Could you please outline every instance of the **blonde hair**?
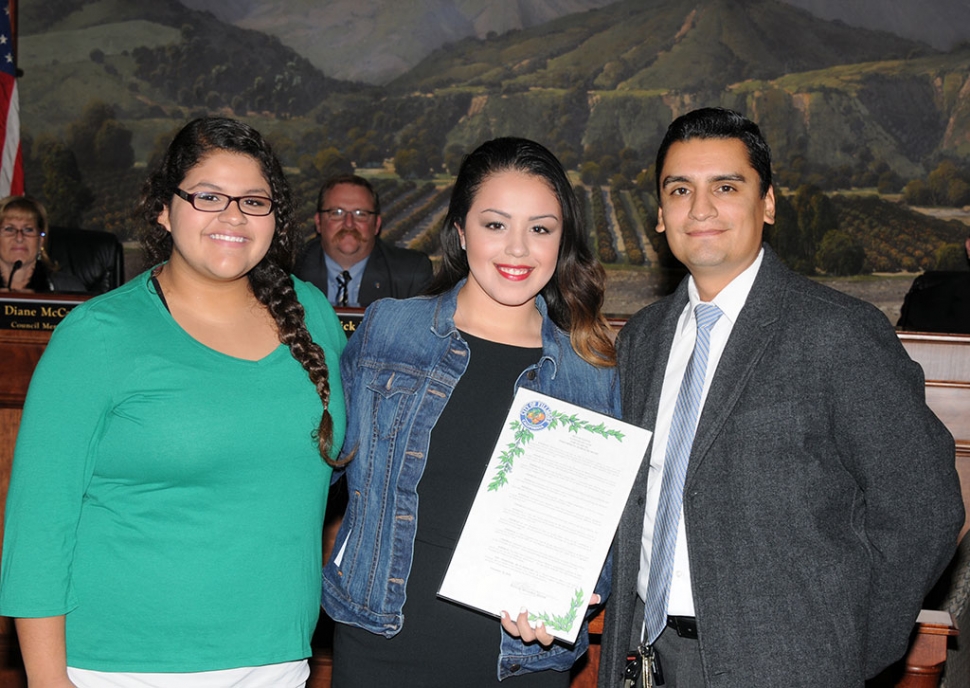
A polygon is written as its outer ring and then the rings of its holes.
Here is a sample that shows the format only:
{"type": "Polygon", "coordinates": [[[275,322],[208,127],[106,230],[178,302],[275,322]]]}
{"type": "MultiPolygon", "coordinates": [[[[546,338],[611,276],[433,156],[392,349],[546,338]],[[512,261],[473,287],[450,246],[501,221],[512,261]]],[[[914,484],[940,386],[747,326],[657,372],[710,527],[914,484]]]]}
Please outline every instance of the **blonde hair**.
{"type": "MultiPolygon", "coordinates": [[[[45,207],[41,202],[29,196],[23,195],[13,195],[0,200],[0,220],[5,221],[8,216],[32,217],[39,231],[45,235],[48,230],[48,215],[45,207]]],[[[40,240],[38,259],[46,265],[49,269],[54,270],[55,268],[46,251],[46,243],[43,236],[40,240]]]]}

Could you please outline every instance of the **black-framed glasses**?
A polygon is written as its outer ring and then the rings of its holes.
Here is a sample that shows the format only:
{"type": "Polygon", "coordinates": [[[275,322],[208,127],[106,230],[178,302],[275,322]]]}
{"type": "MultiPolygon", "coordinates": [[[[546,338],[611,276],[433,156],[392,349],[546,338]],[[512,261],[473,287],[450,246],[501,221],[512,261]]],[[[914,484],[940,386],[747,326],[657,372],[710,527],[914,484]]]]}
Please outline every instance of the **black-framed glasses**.
{"type": "Polygon", "coordinates": [[[227,209],[234,200],[242,213],[252,216],[266,216],[272,213],[275,206],[274,200],[266,197],[251,195],[235,197],[221,193],[206,191],[198,192],[190,194],[180,189],[176,189],[175,194],[188,202],[197,210],[204,212],[221,212],[227,209]]]}
{"type": "Polygon", "coordinates": [[[19,234],[26,238],[31,238],[38,237],[42,238],[46,236],[46,232],[40,231],[34,227],[25,227],[19,228],[11,226],[5,226],[0,229],[0,234],[5,237],[13,237],[19,234]]]}
{"type": "Polygon", "coordinates": [[[377,215],[376,211],[361,209],[348,210],[340,207],[319,209],[318,212],[327,216],[332,221],[342,221],[346,216],[351,216],[354,222],[365,222],[372,216],[377,215]]]}

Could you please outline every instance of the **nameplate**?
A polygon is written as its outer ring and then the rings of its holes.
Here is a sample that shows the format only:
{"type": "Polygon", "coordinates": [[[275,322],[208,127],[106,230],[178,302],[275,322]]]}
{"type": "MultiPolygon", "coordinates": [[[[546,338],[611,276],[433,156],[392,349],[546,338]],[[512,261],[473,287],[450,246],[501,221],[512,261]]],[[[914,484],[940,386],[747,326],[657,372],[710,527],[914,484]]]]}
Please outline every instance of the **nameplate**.
{"type": "Polygon", "coordinates": [[[363,317],[364,309],[360,308],[347,308],[337,307],[335,310],[345,333],[348,338],[355,332],[363,317]]]}
{"type": "Polygon", "coordinates": [[[42,299],[36,296],[28,297],[0,295],[0,330],[35,332],[51,332],[75,306],[84,300],[76,298],[60,298],[50,295],[45,295],[42,299]]]}
{"type": "MultiPolygon", "coordinates": [[[[75,297],[59,298],[50,295],[8,296],[0,294],[0,330],[36,331],[47,332],[53,331],[57,324],[76,306],[86,298],[75,297]]],[[[353,334],[363,317],[364,310],[356,308],[338,308],[337,314],[347,338],[353,334]]]]}

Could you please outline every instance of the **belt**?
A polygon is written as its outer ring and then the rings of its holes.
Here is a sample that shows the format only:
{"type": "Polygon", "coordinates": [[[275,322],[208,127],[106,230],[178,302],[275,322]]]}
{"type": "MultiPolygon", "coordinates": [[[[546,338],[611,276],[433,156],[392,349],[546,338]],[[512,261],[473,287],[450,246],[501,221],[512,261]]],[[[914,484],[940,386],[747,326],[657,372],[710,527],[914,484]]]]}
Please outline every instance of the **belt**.
{"type": "Polygon", "coordinates": [[[696,617],[680,616],[668,616],[666,624],[668,628],[674,629],[679,637],[690,639],[697,639],[698,637],[696,617]]]}

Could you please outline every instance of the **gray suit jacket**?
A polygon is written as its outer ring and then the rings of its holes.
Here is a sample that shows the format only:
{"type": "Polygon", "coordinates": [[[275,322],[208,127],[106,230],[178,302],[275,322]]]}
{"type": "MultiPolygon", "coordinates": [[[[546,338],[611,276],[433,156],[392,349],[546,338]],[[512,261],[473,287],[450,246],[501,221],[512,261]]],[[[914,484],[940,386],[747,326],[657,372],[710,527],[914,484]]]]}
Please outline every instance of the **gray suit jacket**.
{"type": "MultiPolygon", "coordinates": [[[[427,255],[419,251],[397,247],[383,242],[378,238],[365,266],[359,293],[359,306],[364,307],[381,298],[406,298],[420,294],[429,286],[433,274],[430,260],[427,255]]],[[[322,246],[318,237],[314,237],[301,251],[294,273],[299,278],[312,283],[327,295],[327,269],[322,246]]]]}
{"type": "MultiPolygon", "coordinates": [[[[952,555],[964,516],[951,436],[925,404],[922,369],[910,360],[884,315],[873,307],[794,274],[766,247],[763,263],[717,367],[697,429],[685,485],[684,508],[692,586],[705,679],[708,687],[858,686],[903,654],[923,597],[952,555]]],[[[686,279],[673,295],[636,313],[619,335],[618,348],[624,419],[652,430],[677,318],[688,300],[686,279]]],[[[614,551],[612,595],[607,606],[600,688],[618,686],[631,635],[636,582],[649,460],[645,458],[621,519],[614,551]]]]}

